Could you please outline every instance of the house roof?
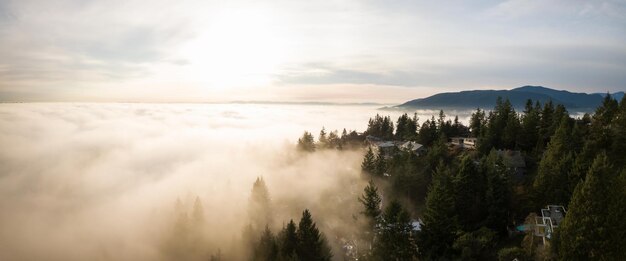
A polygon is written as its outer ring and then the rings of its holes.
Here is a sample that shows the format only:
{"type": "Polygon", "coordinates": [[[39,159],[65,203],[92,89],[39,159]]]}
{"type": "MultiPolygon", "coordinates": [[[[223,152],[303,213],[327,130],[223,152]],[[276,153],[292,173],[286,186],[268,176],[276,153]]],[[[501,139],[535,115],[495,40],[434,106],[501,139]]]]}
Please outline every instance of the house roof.
{"type": "Polygon", "coordinates": [[[406,141],[408,142],[404,142],[401,146],[401,148],[406,149],[408,149],[414,151],[419,149],[423,147],[423,145],[416,142],[410,141],[406,141]]]}
{"type": "Polygon", "coordinates": [[[385,142],[378,143],[377,146],[382,148],[387,147],[395,147],[395,144],[393,142],[389,141],[385,141],[385,142]]]}

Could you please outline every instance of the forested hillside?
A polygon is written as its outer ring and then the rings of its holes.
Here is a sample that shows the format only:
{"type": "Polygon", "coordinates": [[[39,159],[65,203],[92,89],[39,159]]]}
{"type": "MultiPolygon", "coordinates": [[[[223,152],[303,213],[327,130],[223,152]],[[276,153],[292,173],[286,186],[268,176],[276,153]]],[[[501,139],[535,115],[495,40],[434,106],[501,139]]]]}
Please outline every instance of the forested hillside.
{"type": "Polygon", "coordinates": [[[363,148],[362,177],[370,181],[359,200],[363,206],[362,212],[354,214],[356,219],[367,220],[357,242],[349,245],[359,250],[333,254],[344,255],[347,260],[614,260],[626,259],[626,194],[626,98],[618,102],[608,94],[594,113],[573,119],[564,105],[527,101],[523,111],[517,112],[509,100],[498,98],[495,107],[489,111],[478,109],[473,113],[468,127],[441,111],[439,117],[423,120],[404,114],[394,123],[390,117],[377,115],[369,121],[367,130],[362,133],[344,131],[342,135],[322,130],[317,143],[311,133],[306,132],[298,142],[298,148],[309,153],[325,149],[363,148]],[[563,207],[566,211],[563,219],[541,238],[536,231],[539,226],[536,220],[547,205],[563,207]],[[399,144],[412,140],[427,148],[423,154],[396,147],[391,151],[381,149],[388,144],[399,144]],[[454,143],[454,137],[475,138],[476,146],[464,147],[454,143]]]}

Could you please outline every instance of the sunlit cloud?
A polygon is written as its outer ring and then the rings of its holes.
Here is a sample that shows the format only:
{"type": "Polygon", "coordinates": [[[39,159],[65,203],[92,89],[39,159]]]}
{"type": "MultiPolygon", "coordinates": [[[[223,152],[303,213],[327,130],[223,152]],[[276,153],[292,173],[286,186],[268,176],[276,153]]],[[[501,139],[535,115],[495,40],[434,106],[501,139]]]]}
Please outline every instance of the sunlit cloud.
{"type": "MultiPolygon", "coordinates": [[[[305,86],[371,86],[416,88],[415,93],[431,94],[440,90],[510,88],[526,84],[536,84],[556,88],[590,92],[622,90],[624,85],[626,27],[625,4],[620,1],[519,1],[456,3],[417,1],[402,1],[391,3],[344,1],[337,3],[274,1],[122,1],[66,1],[3,1],[0,8],[0,98],[5,101],[200,101],[225,101],[245,99],[249,96],[278,96],[278,100],[288,101],[294,98],[289,92],[267,93],[288,86],[295,89],[305,86]]],[[[379,101],[384,91],[367,97],[360,101],[379,101]]],[[[323,100],[333,99],[320,92],[314,95],[323,100]]]]}

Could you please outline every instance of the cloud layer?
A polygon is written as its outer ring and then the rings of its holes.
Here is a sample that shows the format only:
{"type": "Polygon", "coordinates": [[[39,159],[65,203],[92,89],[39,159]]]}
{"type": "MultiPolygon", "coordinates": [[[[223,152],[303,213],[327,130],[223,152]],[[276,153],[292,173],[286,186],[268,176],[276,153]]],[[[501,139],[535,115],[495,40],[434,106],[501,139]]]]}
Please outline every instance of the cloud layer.
{"type": "Polygon", "coordinates": [[[165,250],[168,234],[175,222],[175,203],[178,199],[190,209],[196,196],[201,199],[207,221],[205,251],[214,253],[219,248],[224,254],[233,253],[248,218],[246,210],[252,184],[259,175],[265,177],[275,209],[276,224],[279,228],[284,220],[297,219],[304,208],[310,208],[320,227],[334,241],[338,230],[352,229],[355,225],[352,215],[359,212],[356,198],[364,186],[359,173],[362,151],[329,151],[302,156],[294,151],[294,143],[304,130],[316,132],[324,125],[328,130],[346,128],[364,130],[368,118],[377,112],[370,106],[353,106],[222,104],[135,104],[31,103],[31,104],[0,104],[0,207],[0,260],[152,260],[173,257],[165,250]]]}
{"type": "Polygon", "coordinates": [[[80,0],[46,1],[3,1],[0,6],[0,101],[86,101],[210,101],[270,99],[277,100],[297,99],[298,87],[315,85],[320,87],[313,96],[332,101],[333,96],[323,95],[330,87],[350,90],[375,85],[382,90],[354,101],[390,101],[382,97],[391,88],[413,88],[410,99],[440,91],[473,88],[509,88],[531,84],[578,91],[599,92],[623,90],[626,79],[622,73],[626,68],[626,2],[620,0],[586,1],[551,0],[547,1],[478,1],[466,2],[396,1],[389,3],[366,1],[344,1],[329,3],[274,0],[262,1],[174,1],[170,0],[144,1],[84,1],[80,0]]]}

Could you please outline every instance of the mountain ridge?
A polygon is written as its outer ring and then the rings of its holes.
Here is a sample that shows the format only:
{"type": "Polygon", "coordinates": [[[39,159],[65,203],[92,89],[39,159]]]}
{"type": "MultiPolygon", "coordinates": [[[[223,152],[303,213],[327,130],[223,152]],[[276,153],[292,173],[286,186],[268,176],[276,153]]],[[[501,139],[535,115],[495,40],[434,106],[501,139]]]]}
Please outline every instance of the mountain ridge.
{"type": "MultiPolygon", "coordinates": [[[[557,90],[541,86],[533,86],[528,85],[507,90],[471,90],[456,92],[451,92],[439,93],[428,97],[411,100],[393,107],[396,108],[404,109],[415,108],[451,108],[458,109],[493,108],[498,97],[509,100],[515,108],[520,109],[524,107],[528,98],[534,102],[538,101],[542,103],[550,101],[556,104],[563,104],[568,110],[577,111],[593,111],[596,107],[600,105],[606,94],[594,93],[584,93],[572,92],[564,90],[557,90]]],[[[619,100],[623,97],[624,92],[617,92],[610,95],[619,100]]]]}

